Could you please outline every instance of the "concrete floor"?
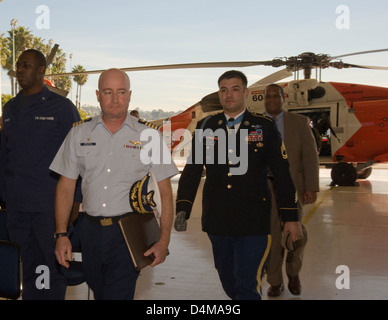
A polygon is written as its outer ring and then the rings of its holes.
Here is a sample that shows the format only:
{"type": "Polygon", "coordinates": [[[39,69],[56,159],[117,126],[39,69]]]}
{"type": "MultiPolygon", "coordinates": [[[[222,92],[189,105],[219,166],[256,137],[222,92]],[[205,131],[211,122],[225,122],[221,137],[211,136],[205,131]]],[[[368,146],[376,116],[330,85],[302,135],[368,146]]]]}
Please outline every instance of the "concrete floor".
{"type": "MultiPolygon", "coordinates": [[[[360,180],[358,187],[330,187],[330,169],[320,168],[320,192],[316,203],[305,208],[305,224],[308,231],[308,243],[306,247],[303,269],[300,275],[302,286],[302,295],[294,296],[286,289],[278,300],[301,299],[305,300],[326,299],[388,299],[388,167],[380,165],[374,168],[369,180],[360,180]]],[[[142,271],[138,281],[135,299],[140,300],[221,300],[228,299],[221,287],[216,270],[214,268],[210,243],[206,234],[201,231],[200,222],[200,200],[197,196],[195,207],[186,232],[180,233],[172,230],[170,254],[164,263],[154,268],[147,267],[142,271]]],[[[87,286],[83,284],[78,286],[68,288],[67,299],[74,300],[83,300],[88,298],[87,286]]],[[[269,285],[263,278],[263,298],[268,299],[266,293],[269,285]]],[[[172,181],[175,194],[179,176],[172,181]]]]}

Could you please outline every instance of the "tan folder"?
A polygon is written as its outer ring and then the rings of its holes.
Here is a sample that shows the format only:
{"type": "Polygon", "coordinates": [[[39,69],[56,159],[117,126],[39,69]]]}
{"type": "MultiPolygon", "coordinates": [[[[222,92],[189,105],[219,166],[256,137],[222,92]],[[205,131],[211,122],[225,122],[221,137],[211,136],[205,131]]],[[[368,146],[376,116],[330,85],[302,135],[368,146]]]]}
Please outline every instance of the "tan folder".
{"type": "Polygon", "coordinates": [[[154,244],[160,240],[160,228],[155,216],[153,213],[148,213],[144,214],[131,214],[120,219],[118,223],[120,227],[136,270],[139,271],[152,263],[154,259],[153,255],[149,256],[144,256],[144,253],[154,244]]]}

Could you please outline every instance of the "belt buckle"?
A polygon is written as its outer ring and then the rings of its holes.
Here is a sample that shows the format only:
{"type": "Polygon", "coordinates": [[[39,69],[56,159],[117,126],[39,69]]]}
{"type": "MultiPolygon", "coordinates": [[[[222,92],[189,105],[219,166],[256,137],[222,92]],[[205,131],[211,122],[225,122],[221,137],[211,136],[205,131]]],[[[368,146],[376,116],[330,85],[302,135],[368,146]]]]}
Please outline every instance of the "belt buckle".
{"type": "Polygon", "coordinates": [[[101,219],[100,222],[101,226],[109,226],[113,224],[113,222],[111,218],[103,218],[105,219],[101,219]]]}

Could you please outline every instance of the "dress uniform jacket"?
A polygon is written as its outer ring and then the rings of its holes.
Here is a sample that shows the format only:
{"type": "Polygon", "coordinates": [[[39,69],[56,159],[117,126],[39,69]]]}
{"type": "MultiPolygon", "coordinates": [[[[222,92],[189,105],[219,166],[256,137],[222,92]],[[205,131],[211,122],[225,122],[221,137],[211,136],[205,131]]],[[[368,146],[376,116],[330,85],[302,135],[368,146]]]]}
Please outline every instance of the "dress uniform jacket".
{"type": "Polygon", "coordinates": [[[274,125],[272,119],[245,111],[244,115],[236,134],[235,145],[229,143],[232,137],[228,135],[224,113],[210,116],[199,122],[193,136],[191,154],[180,178],[177,196],[176,211],[185,211],[189,217],[203,170],[203,164],[206,168],[206,179],[203,190],[202,213],[202,230],[210,234],[232,236],[245,236],[270,234],[270,221],[271,197],[267,182],[267,166],[272,171],[274,179],[277,183],[280,202],[279,208],[283,221],[298,221],[295,189],[290,174],[286,151],[279,133],[274,125]],[[246,171],[242,174],[234,174],[232,169],[245,166],[246,162],[246,171]],[[239,157],[239,164],[235,161],[239,157]],[[198,156],[198,151],[203,154],[198,156]]]}

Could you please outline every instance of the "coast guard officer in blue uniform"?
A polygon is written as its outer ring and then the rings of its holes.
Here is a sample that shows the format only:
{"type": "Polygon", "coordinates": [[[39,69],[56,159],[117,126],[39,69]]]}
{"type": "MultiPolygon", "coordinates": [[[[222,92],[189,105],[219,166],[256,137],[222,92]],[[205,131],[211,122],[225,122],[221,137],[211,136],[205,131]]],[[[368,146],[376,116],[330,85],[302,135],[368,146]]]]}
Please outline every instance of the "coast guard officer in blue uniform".
{"type": "Polygon", "coordinates": [[[54,215],[54,203],[57,177],[48,169],[52,161],[73,123],[80,120],[78,111],[71,101],[48,90],[44,83],[44,76],[46,68],[46,60],[42,53],[33,49],[23,52],[17,62],[17,76],[18,82],[23,89],[4,106],[1,151],[1,180],[8,213],[8,232],[12,241],[20,243],[22,248],[23,274],[23,299],[65,299],[66,285],[64,277],[57,271],[57,265],[54,253],[54,234],[55,230],[54,215]],[[46,287],[36,283],[36,279],[41,275],[37,270],[37,266],[48,266],[50,274],[50,283],[45,283],[46,287]]]}
{"type": "Polygon", "coordinates": [[[102,73],[99,80],[99,89],[96,94],[102,110],[102,114],[71,129],[49,169],[61,175],[58,185],[56,203],[56,231],[57,236],[56,253],[59,263],[66,267],[70,266],[67,260],[71,255],[72,247],[67,234],[67,225],[77,177],[82,176],[82,187],[84,218],[78,222],[75,232],[79,234],[81,243],[83,267],[86,281],[93,291],[95,299],[116,299],[120,300],[133,299],[138,273],[134,267],[118,223],[119,219],[132,212],[129,200],[130,189],[135,182],[140,180],[152,169],[159,187],[162,208],[160,220],[161,234],[160,240],[144,253],[147,257],[152,254],[155,258],[152,267],[165,261],[173,218],[172,192],[170,178],[178,173],[167,146],[158,131],[142,123],[136,118],[127,113],[131,95],[130,81],[126,73],[116,69],[111,69],[102,73]]]}
{"type": "Polygon", "coordinates": [[[290,175],[286,152],[279,133],[270,119],[260,115],[251,113],[245,109],[245,100],[248,96],[247,79],[243,73],[236,71],[228,71],[219,78],[219,96],[223,112],[206,118],[198,123],[192,142],[192,152],[179,181],[177,196],[175,230],[180,231],[186,230],[186,221],[189,217],[201,177],[204,164],[206,168],[206,178],[203,190],[202,213],[202,230],[207,232],[212,244],[215,265],[225,292],[231,299],[261,299],[261,281],[271,242],[270,228],[271,195],[267,182],[267,166],[272,170],[279,195],[279,210],[284,222],[284,232],[289,232],[294,240],[298,238],[301,231],[299,223],[295,189],[290,175]]]}

